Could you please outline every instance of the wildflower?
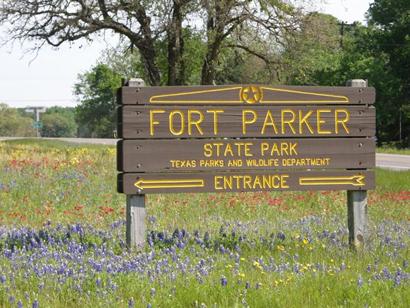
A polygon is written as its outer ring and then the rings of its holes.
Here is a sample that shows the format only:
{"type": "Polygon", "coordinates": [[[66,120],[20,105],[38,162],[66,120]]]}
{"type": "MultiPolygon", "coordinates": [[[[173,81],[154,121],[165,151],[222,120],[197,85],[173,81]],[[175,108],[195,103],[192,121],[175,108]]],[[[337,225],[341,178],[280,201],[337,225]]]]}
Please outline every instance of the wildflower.
{"type": "Polygon", "coordinates": [[[133,308],[135,305],[134,299],[132,298],[131,297],[128,301],[128,306],[129,308],[133,308]]]}
{"type": "Polygon", "coordinates": [[[400,285],[401,281],[401,276],[400,274],[396,274],[394,278],[394,286],[396,286],[400,285]]]}
{"type": "Polygon", "coordinates": [[[282,245],[277,245],[277,249],[280,251],[284,251],[285,249],[286,248],[282,245]]]}
{"type": "Polygon", "coordinates": [[[222,276],[220,280],[221,284],[223,287],[227,286],[228,281],[227,280],[225,276],[222,276]]]}
{"type": "Polygon", "coordinates": [[[277,238],[282,241],[284,241],[286,237],[284,233],[282,232],[278,232],[277,234],[277,238]]]}
{"type": "Polygon", "coordinates": [[[254,261],[253,264],[255,267],[262,271],[263,269],[262,265],[257,261],[254,261]]]}
{"type": "Polygon", "coordinates": [[[360,274],[357,281],[357,286],[360,287],[362,287],[363,284],[363,280],[360,274]]]}
{"type": "Polygon", "coordinates": [[[39,303],[37,299],[35,300],[34,300],[32,304],[32,308],[38,308],[39,307],[39,303]]]}

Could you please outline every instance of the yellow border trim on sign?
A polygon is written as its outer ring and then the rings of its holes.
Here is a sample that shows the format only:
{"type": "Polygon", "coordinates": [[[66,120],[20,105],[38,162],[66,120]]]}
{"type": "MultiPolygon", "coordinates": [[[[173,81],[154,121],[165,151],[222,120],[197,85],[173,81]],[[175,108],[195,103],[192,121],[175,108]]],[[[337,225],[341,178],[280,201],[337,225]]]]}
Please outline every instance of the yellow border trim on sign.
{"type": "Polygon", "coordinates": [[[235,90],[239,90],[239,94],[242,87],[231,87],[229,88],[216,89],[208,90],[204,90],[185,92],[180,92],[176,93],[159,95],[151,96],[149,101],[151,102],[149,103],[209,103],[241,103],[240,94],[238,96],[239,100],[224,101],[226,100],[164,100],[160,98],[163,98],[179,96],[187,96],[197,94],[204,94],[214,92],[222,92],[235,90]]]}
{"type": "Polygon", "coordinates": [[[261,103],[337,103],[335,102],[344,103],[348,103],[349,99],[345,96],[328,94],[311,92],[301,91],[295,90],[291,90],[275,88],[265,87],[261,87],[262,90],[268,90],[276,92],[280,92],[293,93],[307,95],[317,96],[329,98],[334,98],[332,99],[338,98],[338,100],[283,100],[261,100],[261,103]]]}
{"type": "MultiPolygon", "coordinates": [[[[239,87],[231,87],[219,89],[202,90],[186,92],[181,92],[150,96],[149,102],[153,104],[159,103],[162,104],[180,104],[187,103],[191,104],[204,103],[224,103],[229,104],[246,103],[241,97],[241,92],[245,88],[241,86],[239,87]],[[210,100],[206,99],[196,100],[190,100],[188,96],[198,94],[204,94],[218,92],[232,91],[233,90],[238,90],[238,100],[210,100]],[[183,96],[188,97],[183,99],[174,99],[178,96],[183,96]]],[[[349,103],[349,99],[345,96],[321,93],[309,92],[296,90],[292,90],[268,87],[264,87],[260,87],[262,93],[260,103],[276,104],[279,103],[322,103],[326,104],[331,103],[349,103]],[[281,92],[315,96],[324,98],[320,100],[264,100],[264,90],[268,91],[281,92]],[[330,100],[325,98],[332,98],[330,100]]]]}

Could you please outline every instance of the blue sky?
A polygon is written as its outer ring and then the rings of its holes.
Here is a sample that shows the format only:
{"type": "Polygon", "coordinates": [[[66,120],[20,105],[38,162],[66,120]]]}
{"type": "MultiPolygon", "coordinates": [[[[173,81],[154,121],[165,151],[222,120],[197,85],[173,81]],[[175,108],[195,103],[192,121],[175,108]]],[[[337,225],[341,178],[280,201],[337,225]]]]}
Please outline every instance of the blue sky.
{"type": "MultiPolygon", "coordinates": [[[[96,61],[106,47],[116,43],[116,39],[106,36],[104,40],[90,44],[83,42],[77,43],[70,47],[64,46],[57,50],[45,46],[37,55],[23,52],[31,45],[16,43],[12,46],[5,46],[0,48],[0,102],[4,102],[11,106],[17,107],[36,106],[76,106],[76,101],[72,94],[73,86],[77,79],[77,75],[88,70],[96,61]]],[[[321,0],[312,5],[312,10],[317,10],[334,15],[341,20],[347,22],[359,21],[364,22],[364,15],[372,1],[368,0],[321,0]]],[[[0,38],[3,34],[0,27],[0,38]]]]}

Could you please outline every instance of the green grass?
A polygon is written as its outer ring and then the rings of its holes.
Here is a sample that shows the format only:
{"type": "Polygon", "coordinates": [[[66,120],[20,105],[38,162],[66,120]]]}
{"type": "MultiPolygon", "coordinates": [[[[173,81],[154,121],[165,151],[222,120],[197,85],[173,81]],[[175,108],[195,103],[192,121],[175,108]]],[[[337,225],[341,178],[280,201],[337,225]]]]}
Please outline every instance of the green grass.
{"type": "Polygon", "coordinates": [[[348,248],[346,197],[346,192],[292,192],[147,195],[147,232],[155,234],[154,246],[146,247],[141,251],[125,251],[121,245],[125,231],[123,226],[112,229],[111,224],[124,218],[125,196],[116,193],[115,151],[113,147],[73,145],[54,141],[18,141],[0,142],[0,259],[0,274],[7,277],[6,282],[0,284],[0,307],[16,306],[19,299],[25,306],[31,306],[36,298],[42,307],[127,307],[130,299],[134,299],[136,307],[146,307],[148,303],[155,307],[336,307],[407,307],[410,300],[410,279],[402,278],[398,284],[396,274],[399,270],[410,277],[408,263],[410,259],[410,173],[376,169],[377,189],[369,192],[369,226],[370,232],[367,248],[357,253],[348,248]],[[46,245],[50,255],[41,258],[40,250],[23,250],[28,244],[18,236],[12,240],[5,235],[15,228],[28,228],[44,230],[62,240],[61,245],[46,245]],[[105,268],[100,273],[91,269],[90,260],[115,267],[136,260],[144,264],[143,271],[113,274],[105,268]],[[64,281],[61,274],[36,275],[32,269],[64,264],[75,273],[64,281]],[[184,247],[177,247],[178,240],[171,240],[174,229],[183,230],[189,235],[182,240],[184,247]],[[85,227],[82,234],[71,233],[69,242],[64,242],[68,231],[76,223],[85,227]],[[6,250],[13,245],[17,248],[15,258],[5,258],[6,250]],[[209,274],[199,277],[197,265],[202,261],[209,274]],[[83,252],[71,252],[76,247],[96,247],[83,252]],[[196,243],[195,232],[205,241],[203,246],[196,243]],[[170,241],[158,240],[159,233],[163,233],[170,241]],[[10,304],[10,293],[15,297],[15,302],[10,304]],[[223,277],[228,282],[225,286],[220,282],[223,277]],[[206,231],[209,238],[205,242],[206,231]]]}
{"type": "Polygon", "coordinates": [[[378,147],[376,150],[377,153],[395,154],[406,155],[410,155],[410,150],[409,148],[403,149],[399,149],[392,147],[378,147]]]}

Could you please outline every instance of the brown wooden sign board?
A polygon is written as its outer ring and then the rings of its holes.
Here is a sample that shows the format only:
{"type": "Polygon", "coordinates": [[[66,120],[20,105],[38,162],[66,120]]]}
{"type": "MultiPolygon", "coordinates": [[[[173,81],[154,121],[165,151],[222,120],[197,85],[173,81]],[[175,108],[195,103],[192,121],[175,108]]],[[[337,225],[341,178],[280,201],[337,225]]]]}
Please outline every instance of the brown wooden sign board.
{"type": "Polygon", "coordinates": [[[332,87],[245,85],[156,87],[144,87],[141,79],[133,79],[118,91],[118,133],[120,140],[117,146],[118,192],[127,194],[126,228],[128,246],[135,246],[144,244],[145,194],[165,193],[288,191],[347,190],[349,242],[356,245],[364,242],[367,198],[366,191],[375,188],[375,175],[373,170],[366,170],[375,166],[375,109],[372,105],[375,101],[375,89],[366,87],[365,80],[349,80],[349,87],[332,87]]]}
{"type": "Polygon", "coordinates": [[[370,87],[361,88],[345,87],[290,86],[248,85],[227,85],[223,86],[200,86],[156,87],[124,87],[119,90],[118,99],[119,104],[128,105],[240,105],[293,105],[297,104],[301,105],[328,104],[344,105],[353,104],[373,104],[375,100],[375,89],[370,87]]]}
{"type": "Polygon", "coordinates": [[[119,141],[117,154],[118,170],[126,172],[168,172],[191,171],[240,170],[244,169],[249,170],[299,169],[362,168],[375,168],[375,143],[373,139],[362,138],[308,139],[211,139],[189,140],[129,140],[119,141]]]}
{"type": "Polygon", "coordinates": [[[338,137],[363,137],[375,135],[375,111],[374,107],[358,106],[293,106],[287,107],[269,106],[229,106],[225,107],[199,106],[124,106],[118,109],[119,117],[119,136],[124,139],[187,138],[204,138],[227,137],[233,138],[246,137],[338,137]]]}
{"type": "Polygon", "coordinates": [[[339,171],[289,171],[285,172],[267,171],[229,172],[201,173],[150,173],[146,174],[142,173],[131,173],[119,174],[118,179],[118,185],[120,192],[127,194],[179,193],[200,192],[234,192],[257,191],[278,191],[331,190],[366,190],[373,189],[375,185],[373,171],[351,170],[343,170],[339,171]]]}

